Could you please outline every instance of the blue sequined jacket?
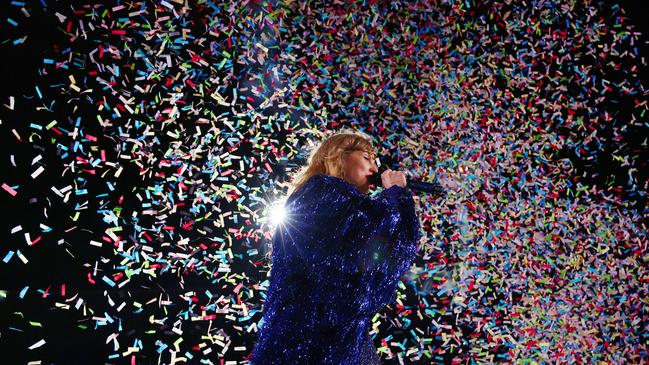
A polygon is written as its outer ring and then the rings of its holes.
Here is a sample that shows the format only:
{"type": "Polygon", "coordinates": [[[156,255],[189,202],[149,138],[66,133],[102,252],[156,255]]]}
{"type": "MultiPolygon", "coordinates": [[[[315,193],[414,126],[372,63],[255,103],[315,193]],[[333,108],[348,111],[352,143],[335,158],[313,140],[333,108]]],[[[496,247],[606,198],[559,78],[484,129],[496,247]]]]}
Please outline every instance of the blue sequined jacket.
{"type": "Polygon", "coordinates": [[[280,364],[336,364],[355,365],[380,363],[368,333],[372,316],[394,299],[399,278],[408,270],[414,257],[419,236],[419,221],[415,212],[413,199],[408,189],[395,186],[385,189],[374,199],[358,191],[356,187],[342,179],[327,175],[317,175],[310,178],[301,189],[289,196],[285,204],[287,216],[283,224],[277,227],[273,237],[272,267],[270,275],[270,284],[264,306],[264,314],[259,325],[259,337],[250,360],[253,365],[280,364]]]}

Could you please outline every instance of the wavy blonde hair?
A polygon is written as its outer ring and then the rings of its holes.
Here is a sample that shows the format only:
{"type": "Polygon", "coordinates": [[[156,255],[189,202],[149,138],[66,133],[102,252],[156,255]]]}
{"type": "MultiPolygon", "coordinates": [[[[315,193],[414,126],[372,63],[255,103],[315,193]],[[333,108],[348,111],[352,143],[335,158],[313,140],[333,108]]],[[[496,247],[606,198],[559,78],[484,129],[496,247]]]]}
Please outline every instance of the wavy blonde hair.
{"type": "Polygon", "coordinates": [[[348,154],[354,151],[362,151],[370,153],[373,159],[377,156],[370,136],[365,133],[352,128],[345,128],[329,136],[313,149],[309,157],[307,165],[303,167],[294,174],[287,196],[289,196],[300,189],[311,177],[320,174],[333,176],[345,179],[344,167],[344,157],[348,154]]]}

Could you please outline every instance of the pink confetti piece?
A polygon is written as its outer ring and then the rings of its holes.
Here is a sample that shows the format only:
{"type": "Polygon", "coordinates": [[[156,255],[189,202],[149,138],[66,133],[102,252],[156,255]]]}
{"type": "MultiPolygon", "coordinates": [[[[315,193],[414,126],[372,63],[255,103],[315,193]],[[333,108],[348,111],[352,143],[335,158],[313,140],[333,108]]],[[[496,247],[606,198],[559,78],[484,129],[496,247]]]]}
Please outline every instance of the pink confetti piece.
{"type": "Polygon", "coordinates": [[[13,196],[16,196],[17,194],[17,192],[8,185],[5,183],[3,183],[2,188],[6,191],[13,196]]]}

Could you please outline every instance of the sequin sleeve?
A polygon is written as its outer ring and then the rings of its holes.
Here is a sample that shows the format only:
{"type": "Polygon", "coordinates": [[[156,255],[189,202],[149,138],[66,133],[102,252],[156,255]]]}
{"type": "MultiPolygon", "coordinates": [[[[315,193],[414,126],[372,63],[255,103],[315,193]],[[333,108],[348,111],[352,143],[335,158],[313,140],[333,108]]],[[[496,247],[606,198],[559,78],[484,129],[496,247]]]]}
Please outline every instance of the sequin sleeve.
{"type": "Polygon", "coordinates": [[[414,202],[409,190],[398,186],[394,186],[383,191],[376,200],[362,200],[359,204],[355,218],[355,225],[367,228],[357,234],[357,245],[361,247],[358,257],[360,269],[363,275],[364,284],[367,289],[366,302],[363,308],[365,314],[372,315],[391,301],[395,294],[399,278],[406,273],[413,261],[417,247],[419,235],[419,222],[414,207],[414,202]]]}
{"type": "Polygon", "coordinates": [[[329,278],[334,277],[350,281],[348,295],[355,295],[356,303],[346,303],[357,306],[359,315],[373,314],[389,303],[395,292],[399,278],[407,271],[414,257],[419,233],[419,222],[415,212],[413,199],[409,190],[396,186],[383,190],[374,200],[358,191],[354,186],[339,178],[323,175],[318,175],[310,179],[304,187],[302,192],[292,200],[293,221],[298,225],[306,224],[298,229],[305,234],[295,237],[294,245],[314,273],[323,272],[330,273],[329,278]]]}

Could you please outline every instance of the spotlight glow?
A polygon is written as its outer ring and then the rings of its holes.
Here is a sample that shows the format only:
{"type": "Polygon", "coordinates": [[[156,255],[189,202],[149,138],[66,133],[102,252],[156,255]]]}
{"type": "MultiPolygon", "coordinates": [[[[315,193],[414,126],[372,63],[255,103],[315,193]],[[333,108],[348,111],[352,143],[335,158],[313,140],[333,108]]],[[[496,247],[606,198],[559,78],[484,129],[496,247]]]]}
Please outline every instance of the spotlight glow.
{"type": "Polygon", "coordinates": [[[273,204],[270,209],[269,213],[269,217],[271,222],[274,226],[277,226],[283,224],[286,218],[287,213],[284,207],[284,201],[280,201],[273,204]]]}

